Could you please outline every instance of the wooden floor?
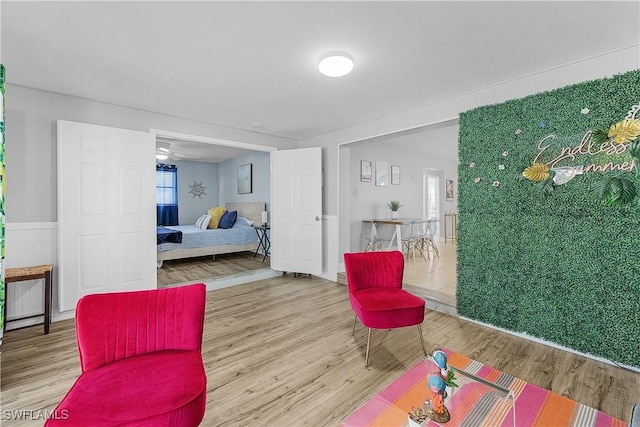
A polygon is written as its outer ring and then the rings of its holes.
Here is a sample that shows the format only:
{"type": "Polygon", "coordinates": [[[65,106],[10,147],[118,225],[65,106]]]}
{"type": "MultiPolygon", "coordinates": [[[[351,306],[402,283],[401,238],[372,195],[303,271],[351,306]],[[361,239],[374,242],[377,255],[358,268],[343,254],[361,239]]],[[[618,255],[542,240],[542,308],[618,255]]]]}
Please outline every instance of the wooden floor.
{"type": "Polygon", "coordinates": [[[162,267],[157,270],[157,279],[158,287],[165,287],[169,285],[184,283],[196,280],[201,281],[205,281],[226,276],[240,274],[252,270],[257,270],[270,267],[270,259],[268,256],[263,262],[262,255],[259,254],[254,257],[254,252],[242,252],[217,255],[214,260],[212,256],[199,257],[164,261],[162,267]]]}
{"type": "MultiPolygon", "coordinates": [[[[367,331],[361,326],[357,326],[355,340],[351,335],[353,314],[349,306],[346,287],[323,279],[285,276],[208,292],[203,347],[203,355],[208,377],[207,410],[202,426],[335,426],[420,359],[422,355],[416,328],[374,331],[370,367],[363,367],[367,331]]],[[[427,349],[443,346],[501,370],[627,421],[633,404],[640,399],[640,374],[497,331],[435,311],[428,311],[423,326],[427,349]]],[[[79,372],[73,320],[52,323],[50,335],[43,335],[41,326],[6,332],[2,353],[1,394],[3,412],[17,409],[52,410],[73,383],[79,372]]],[[[17,422],[4,420],[2,426],[42,425],[42,422],[17,422]]]]}

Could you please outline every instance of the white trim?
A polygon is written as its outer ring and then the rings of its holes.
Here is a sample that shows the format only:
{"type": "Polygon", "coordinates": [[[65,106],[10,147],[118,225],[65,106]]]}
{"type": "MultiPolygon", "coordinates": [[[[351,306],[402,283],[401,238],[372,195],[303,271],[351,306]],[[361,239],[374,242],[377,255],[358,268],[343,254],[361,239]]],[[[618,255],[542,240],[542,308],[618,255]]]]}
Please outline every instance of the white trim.
{"type": "Polygon", "coordinates": [[[22,223],[12,222],[5,223],[5,230],[30,230],[53,229],[57,229],[58,225],[58,222],[28,222],[22,223]]]}
{"type": "Polygon", "coordinates": [[[242,285],[258,281],[282,276],[283,272],[271,269],[272,268],[267,267],[261,269],[238,273],[208,280],[195,280],[188,282],[173,284],[166,287],[176,287],[191,283],[200,282],[205,283],[207,292],[221,289],[233,286],[242,285]]]}
{"type": "Polygon", "coordinates": [[[181,140],[229,147],[265,152],[277,151],[277,148],[269,146],[259,145],[224,139],[214,138],[177,132],[155,129],[152,128],[148,131],[157,138],[157,137],[181,140]]]}
{"type": "Polygon", "coordinates": [[[343,146],[360,142],[365,142],[376,139],[390,137],[395,137],[400,136],[404,133],[415,133],[427,130],[433,126],[442,125],[442,127],[448,127],[450,122],[459,122],[459,116],[456,116],[445,119],[443,119],[427,123],[402,129],[399,129],[384,133],[380,133],[372,136],[368,136],[340,143],[338,143],[338,149],[343,146]]]}
{"type": "Polygon", "coordinates": [[[52,323],[54,322],[71,319],[75,317],[75,309],[71,310],[69,310],[64,312],[54,311],[52,314],[52,323]]]}
{"type": "Polygon", "coordinates": [[[554,342],[544,340],[528,334],[516,332],[493,325],[462,316],[457,316],[461,319],[480,325],[506,333],[555,348],[579,355],[615,366],[640,373],[640,367],[629,366],[615,361],[587,353],[584,353],[561,345],[554,342]]]}
{"type": "Polygon", "coordinates": [[[336,215],[322,215],[323,231],[323,269],[319,277],[332,281],[337,281],[338,256],[339,250],[338,218],[336,215]]]}

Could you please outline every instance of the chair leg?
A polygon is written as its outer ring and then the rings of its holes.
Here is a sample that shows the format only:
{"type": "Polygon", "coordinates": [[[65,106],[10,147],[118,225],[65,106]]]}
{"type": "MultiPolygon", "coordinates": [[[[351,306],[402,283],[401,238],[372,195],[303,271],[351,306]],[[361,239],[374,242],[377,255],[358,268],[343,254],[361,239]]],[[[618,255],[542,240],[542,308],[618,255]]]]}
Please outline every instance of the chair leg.
{"type": "Polygon", "coordinates": [[[368,367],[368,362],[370,350],[371,339],[372,329],[370,328],[369,327],[367,345],[366,352],[365,367],[368,367]]]}
{"type": "Polygon", "coordinates": [[[439,258],[439,251],[435,243],[436,242],[432,242],[435,255],[439,258]]]}
{"type": "Polygon", "coordinates": [[[424,342],[423,335],[420,324],[417,325],[417,326],[419,333],[422,347],[425,357],[427,357],[427,353],[424,342]]]}
{"type": "Polygon", "coordinates": [[[354,315],[354,319],[352,332],[352,336],[356,335],[355,334],[355,330],[357,319],[357,315],[354,315]]]}
{"type": "Polygon", "coordinates": [[[423,238],[421,238],[416,242],[417,248],[418,250],[422,259],[426,262],[427,262],[427,260],[424,255],[425,245],[424,241],[425,242],[423,238]]]}

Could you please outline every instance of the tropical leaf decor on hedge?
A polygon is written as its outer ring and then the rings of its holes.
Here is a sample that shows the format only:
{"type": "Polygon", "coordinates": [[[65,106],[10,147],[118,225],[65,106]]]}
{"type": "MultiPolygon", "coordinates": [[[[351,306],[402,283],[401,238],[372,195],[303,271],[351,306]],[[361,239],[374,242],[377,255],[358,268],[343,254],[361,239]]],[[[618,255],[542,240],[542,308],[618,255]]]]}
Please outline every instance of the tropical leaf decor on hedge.
{"type": "Polygon", "coordinates": [[[623,144],[635,140],[640,134],[640,120],[636,119],[628,120],[630,119],[626,119],[619,122],[614,125],[612,125],[608,132],[607,137],[612,138],[615,143],[619,144],[623,144]]]}
{"type": "MultiPolygon", "coordinates": [[[[560,155],[545,163],[540,163],[540,157],[547,149],[546,141],[556,138],[554,134],[548,135],[539,142],[538,146],[540,150],[533,163],[522,171],[521,176],[534,183],[533,190],[537,195],[544,199],[551,195],[557,187],[567,182],[577,175],[582,174],[586,171],[602,172],[603,176],[595,186],[597,195],[602,203],[608,206],[619,206],[631,203],[637,195],[636,185],[628,179],[605,175],[604,172],[619,170],[630,172],[637,169],[637,165],[640,161],[640,119],[635,118],[640,108],[639,104],[632,107],[625,118],[612,125],[606,130],[599,128],[587,132],[578,146],[563,148],[560,155]],[[554,166],[564,160],[575,160],[577,156],[586,154],[593,156],[600,156],[600,163],[594,163],[586,168],[582,165],[576,166],[554,166]],[[621,160],[621,156],[631,157],[631,162],[618,163],[610,160],[621,160]]],[[[589,108],[583,108],[580,113],[589,114],[589,108]]],[[[544,127],[542,121],[539,127],[544,127]]]]}
{"type": "Polygon", "coordinates": [[[629,203],[635,198],[637,193],[635,185],[627,179],[619,177],[605,177],[596,184],[597,192],[602,202],[610,206],[616,206],[629,203]]]}

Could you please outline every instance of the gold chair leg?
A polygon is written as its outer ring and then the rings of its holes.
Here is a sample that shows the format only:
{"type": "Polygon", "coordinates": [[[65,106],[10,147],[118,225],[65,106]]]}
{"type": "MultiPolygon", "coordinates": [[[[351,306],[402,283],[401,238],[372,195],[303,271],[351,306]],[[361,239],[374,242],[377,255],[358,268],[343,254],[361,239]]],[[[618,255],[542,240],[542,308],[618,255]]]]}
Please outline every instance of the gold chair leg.
{"type": "Polygon", "coordinates": [[[355,334],[355,330],[357,319],[357,315],[354,315],[354,319],[352,332],[352,336],[356,335],[355,334]]]}
{"type": "MultiPolygon", "coordinates": [[[[425,241],[422,237],[419,241],[419,246],[418,246],[420,253],[421,258],[426,262],[427,262],[427,260],[424,255],[425,247],[425,241]]],[[[427,249],[427,256],[428,254],[428,247],[427,249]]]]}
{"type": "Polygon", "coordinates": [[[422,346],[422,347],[425,357],[427,357],[427,353],[424,342],[423,335],[420,324],[417,325],[417,326],[419,333],[422,346]]]}
{"type": "Polygon", "coordinates": [[[439,258],[439,251],[435,243],[436,242],[432,242],[433,249],[436,256],[439,258]]]}
{"type": "Polygon", "coordinates": [[[368,367],[368,363],[370,348],[371,341],[371,337],[372,329],[370,328],[369,327],[367,345],[366,352],[365,367],[368,367]]]}

